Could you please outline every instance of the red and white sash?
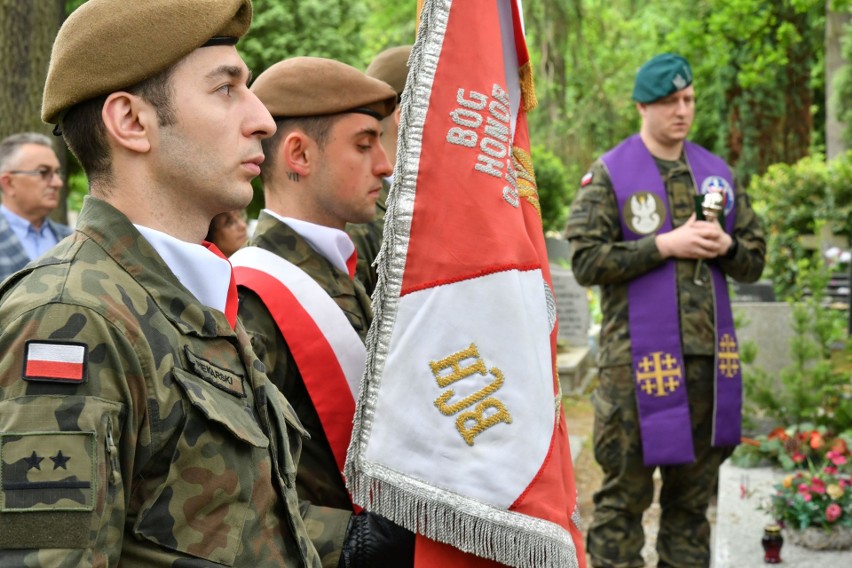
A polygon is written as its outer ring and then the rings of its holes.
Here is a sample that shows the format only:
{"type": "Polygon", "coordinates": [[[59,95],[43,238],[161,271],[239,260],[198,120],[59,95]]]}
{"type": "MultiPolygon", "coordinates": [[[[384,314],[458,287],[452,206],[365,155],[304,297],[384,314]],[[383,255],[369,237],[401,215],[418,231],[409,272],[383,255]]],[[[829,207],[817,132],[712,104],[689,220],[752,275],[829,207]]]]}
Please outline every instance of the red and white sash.
{"type": "Polygon", "coordinates": [[[321,422],[339,468],[342,473],[352,430],[352,421],[365,363],[366,353],[364,345],[341,309],[321,286],[300,268],[272,252],[256,247],[245,247],[230,257],[238,285],[247,287],[259,296],[271,314],[291,351],[321,422]]]}

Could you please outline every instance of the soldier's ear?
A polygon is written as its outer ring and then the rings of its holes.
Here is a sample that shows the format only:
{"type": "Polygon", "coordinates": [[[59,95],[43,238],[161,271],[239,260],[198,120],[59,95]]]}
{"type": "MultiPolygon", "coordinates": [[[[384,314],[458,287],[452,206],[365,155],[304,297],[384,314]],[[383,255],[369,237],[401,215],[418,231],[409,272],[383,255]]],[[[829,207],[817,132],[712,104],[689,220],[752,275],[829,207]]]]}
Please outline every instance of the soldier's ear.
{"type": "Polygon", "coordinates": [[[106,99],[101,112],[103,121],[112,145],[127,149],[132,152],[143,153],[150,151],[152,129],[159,125],[155,107],[140,97],[124,91],[112,92],[106,99]]]}
{"type": "Polygon", "coordinates": [[[314,161],[316,157],[316,146],[312,139],[299,130],[295,130],[287,134],[280,144],[278,150],[278,154],[279,162],[284,166],[286,171],[296,173],[302,176],[308,175],[314,165],[314,161]]]}

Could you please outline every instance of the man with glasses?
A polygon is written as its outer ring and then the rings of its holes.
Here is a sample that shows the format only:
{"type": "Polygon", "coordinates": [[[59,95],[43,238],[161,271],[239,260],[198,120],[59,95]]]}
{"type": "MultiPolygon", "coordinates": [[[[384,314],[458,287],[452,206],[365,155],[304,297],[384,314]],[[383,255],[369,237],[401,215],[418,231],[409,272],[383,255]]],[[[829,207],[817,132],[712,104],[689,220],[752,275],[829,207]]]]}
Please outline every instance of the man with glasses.
{"type": "Polygon", "coordinates": [[[30,261],[39,257],[72,232],[69,227],[48,219],[48,215],[59,203],[63,184],[59,163],[50,139],[42,134],[28,132],[11,135],[0,142],[0,188],[2,192],[2,204],[0,210],[0,280],[22,268],[30,261]]]}

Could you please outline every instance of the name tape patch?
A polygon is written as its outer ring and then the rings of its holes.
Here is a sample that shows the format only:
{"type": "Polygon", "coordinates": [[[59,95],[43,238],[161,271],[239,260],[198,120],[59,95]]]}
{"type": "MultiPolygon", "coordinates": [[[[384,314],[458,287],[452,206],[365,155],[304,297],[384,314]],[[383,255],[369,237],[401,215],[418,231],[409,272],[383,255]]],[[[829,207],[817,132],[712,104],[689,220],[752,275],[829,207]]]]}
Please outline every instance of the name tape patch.
{"type": "Polygon", "coordinates": [[[229,393],[244,398],[246,395],[242,376],[229,370],[223,368],[191,352],[187,347],[185,350],[188,360],[195,374],[216,387],[229,393]]]}

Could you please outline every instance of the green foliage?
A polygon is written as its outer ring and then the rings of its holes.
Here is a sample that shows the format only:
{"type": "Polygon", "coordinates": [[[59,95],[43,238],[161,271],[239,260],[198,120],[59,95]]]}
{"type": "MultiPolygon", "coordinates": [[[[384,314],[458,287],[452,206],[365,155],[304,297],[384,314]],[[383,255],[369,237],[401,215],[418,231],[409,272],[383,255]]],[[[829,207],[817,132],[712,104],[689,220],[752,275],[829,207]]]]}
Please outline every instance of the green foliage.
{"type": "Polygon", "coordinates": [[[764,175],[753,178],[750,187],[750,194],[755,201],[755,206],[761,218],[768,237],[767,258],[767,276],[772,279],[778,298],[788,298],[795,295],[801,276],[801,261],[809,259],[814,253],[803,246],[800,236],[818,234],[824,224],[836,235],[848,237],[852,236],[852,152],[848,152],[826,163],[821,155],[806,157],[794,164],[776,164],[770,167],[764,175]]]}
{"type": "Polygon", "coordinates": [[[67,205],[69,211],[80,211],[82,207],[84,198],[88,193],[88,181],[86,175],[79,167],[73,173],[69,173],[67,185],[68,196],[67,197],[67,205]]]}
{"type": "Polygon", "coordinates": [[[734,165],[739,179],[748,181],[753,174],[764,172],[770,164],[781,162],[792,163],[811,151],[812,139],[822,141],[822,121],[817,123],[814,137],[814,101],[822,105],[824,87],[823,70],[824,0],[802,0],[778,2],[759,0],[709,0],[699,4],[692,18],[684,21],[667,39],[667,44],[677,46],[692,64],[695,77],[697,100],[693,139],[716,151],[734,165]]]}
{"type": "Polygon", "coordinates": [[[535,78],[539,107],[529,115],[531,135],[534,140],[551,148],[565,163],[571,179],[578,181],[594,158],[623,138],[637,130],[640,120],[631,96],[636,70],[647,58],[664,49],[660,42],[662,35],[674,28],[678,19],[687,19],[692,9],[684,3],[639,3],[629,0],[573,0],[569,2],[524,2],[528,48],[535,66],[535,78]]]}
{"type": "Polygon", "coordinates": [[[363,29],[363,34],[365,49],[364,67],[375,55],[387,48],[399,45],[413,44],[416,36],[416,0],[407,0],[399,2],[388,2],[384,0],[365,0],[369,11],[369,16],[367,24],[363,29]]]}
{"type": "Polygon", "coordinates": [[[66,14],[70,15],[73,11],[80,7],[80,6],[86,2],[86,0],[66,0],[66,14]]]}
{"type": "MultiPolygon", "coordinates": [[[[833,95],[837,103],[837,119],[843,125],[842,138],[847,145],[852,145],[852,65],[846,63],[836,72],[833,82],[833,95]]],[[[847,24],[841,43],[841,52],[844,62],[852,61],[852,26],[847,24]]],[[[852,8],[852,1],[839,2],[835,0],[833,9],[848,13],[852,8]]]]}
{"type": "Polygon", "coordinates": [[[363,29],[367,22],[368,10],[364,0],[253,0],[254,15],[250,32],[238,43],[238,49],[246,62],[256,76],[271,65],[285,58],[296,56],[317,56],[333,58],[361,68],[363,61],[363,29]]]}
{"type": "Polygon", "coordinates": [[[825,290],[831,274],[819,257],[813,263],[807,260],[799,261],[799,270],[802,280],[801,288],[793,306],[792,321],[793,338],[790,343],[791,364],[780,372],[779,376],[770,375],[761,369],[747,365],[743,367],[744,400],[744,420],[748,426],[753,418],[765,418],[776,424],[787,426],[808,423],[835,433],[849,429],[852,412],[852,391],[850,387],[850,371],[833,364],[831,347],[846,336],[845,314],[825,306],[825,290]],[[809,295],[805,296],[803,290],[808,290],[809,295]]]}
{"type": "Polygon", "coordinates": [[[541,145],[534,145],[531,151],[542,216],[543,227],[545,231],[562,231],[567,220],[568,206],[573,199],[574,187],[567,178],[566,170],[562,162],[553,152],[541,145]]]}

